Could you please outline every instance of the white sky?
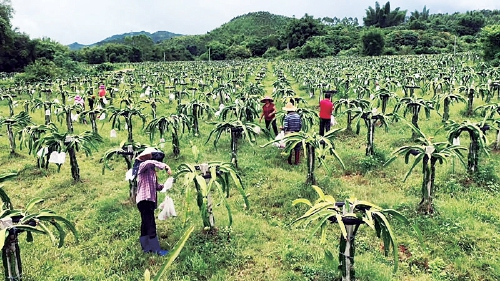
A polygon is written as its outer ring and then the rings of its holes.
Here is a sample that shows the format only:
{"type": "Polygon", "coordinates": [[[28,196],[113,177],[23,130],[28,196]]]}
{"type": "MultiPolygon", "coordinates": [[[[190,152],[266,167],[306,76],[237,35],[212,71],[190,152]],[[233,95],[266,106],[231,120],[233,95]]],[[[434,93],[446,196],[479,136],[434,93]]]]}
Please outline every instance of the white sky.
{"type": "MultiPolygon", "coordinates": [[[[15,12],[11,24],[21,32],[28,33],[31,39],[47,37],[66,45],[75,42],[83,44],[91,44],[102,40],[110,36],[135,31],[167,31],[180,34],[204,34],[228,22],[233,18],[250,12],[267,11],[274,14],[300,18],[306,13],[316,18],[329,17],[357,17],[360,24],[368,6],[375,7],[375,1],[371,0],[231,0],[97,0],[10,0],[15,12]]],[[[431,14],[462,12],[479,9],[500,9],[500,0],[392,0],[391,9],[399,8],[409,13],[416,10],[421,11],[425,5],[431,14]]],[[[378,1],[383,6],[388,1],[378,1]]]]}

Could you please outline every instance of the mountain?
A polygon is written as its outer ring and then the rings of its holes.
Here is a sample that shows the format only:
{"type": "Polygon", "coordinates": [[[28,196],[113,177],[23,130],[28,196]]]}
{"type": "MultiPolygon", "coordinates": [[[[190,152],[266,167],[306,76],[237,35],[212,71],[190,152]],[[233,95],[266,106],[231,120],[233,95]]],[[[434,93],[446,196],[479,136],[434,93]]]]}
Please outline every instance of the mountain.
{"type": "Polygon", "coordinates": [[[164,40],[169,39],[174,37],[183,36],[182,34],[178,34],[166,31],[159,31],[151,33],[144,31],[138,32],[130,32],[118,35],[114,35],[93,44],[87,45],[80,44],[76,42],[69,45],[70,50],[78,50],[85,47],[89,47],[98,45],[102,45],[108,43],[122,43],[125,37],[130,36],[146,35],[152,39],[156,43],[160,42],[164,40]]]}
{"type": "Polygon", "coordinates": [[[232,19],[228,22],[213,30],[201,35],[186,36],[166,31],[159,31],[152,33],[144,31],[136,32],[132,32],[111,36],[105,39],[90,45],[83,45],[76,42],[67,46],[72,50],[77,50],[86,47],[97,46],[109,43],[123,43],[124,38],[127,36],[148,35],[156,43],[169,39],[177,37],[181,41],[188,40],[189,42],[195,38],[205,42],[216,40],[228,44],[239,36],[241,38],[264,38],[268,36],[279,34],[292,19],[292,18],[261,11],[259,12],[253,12],[238,16],[232,19]]]}

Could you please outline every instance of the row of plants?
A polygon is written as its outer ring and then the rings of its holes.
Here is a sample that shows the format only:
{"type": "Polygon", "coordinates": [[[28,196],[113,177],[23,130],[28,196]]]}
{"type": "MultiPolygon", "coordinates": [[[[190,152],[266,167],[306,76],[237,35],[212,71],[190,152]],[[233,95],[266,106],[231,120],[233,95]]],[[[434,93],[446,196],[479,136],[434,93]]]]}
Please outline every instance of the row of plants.
{"type": "MultiPolygon", "coordinates": [[[[14,85],[5,90],[11,98],[6,97],[7,108],[12,103],[13,114],[7,119],[28,120],[18,125],[20,130],[28,128],[30,118],[45,121],[47,111],[36,114],[38,106],[28,103],[28,108],[17,109],[14,104],[32,95],[52,103],[50,109],[59,111],[60,116],[70,116],[80,110],[79,119],[61,118],[66,127],[53,125],[51,118],[44,126],[48,128],[42,132],[30,132],[21,137],[21,147],[29,147],[32,154],[36,154],[45,145],[52,151],[63,152],[86,147],[90,153],[94,141],[105,143],[94,147],[98,152],[108,142],[99,136],[105,126],[120,133],[124,128],[128,139],[104,153],[102,159],[104,166],[117,167],[114,155],[123,155],[129,169],[134,155],[146,144],[161,145],[167,131],[171,133],[172,155],[182,162],[185,152],[180,151],[187,139],[207,143],[214,137],[213,148],[217,148],[219,142],[226,143],[222,136],[224,132],[230,133],[231,168],[222,174],[241,173],[248,164],[237,160],[238,146],[246,152],[260,153],[255,145],[245,146],[238,141],[245,137],[250,145],[262,138],[258,132],[270,133],[252,120],[258,116],[259,100],[268,89],[274,88],[273,95],[278,108],[291,100],[298,105],[305,124],[304,132],[288,136],[285,152],[301,141],[307,152],[307,183],[317,183],[315,172],[316,160],[332,174],[339,174],[345,160],[338,151],[339,139],[354,138],[348,129],[352,121],[359,134],[363,121],[367,127],[366,157],[373,157],[383,144],[374,145],[374,129],[379,126],[394,127],[413,135],[406,140],[410,144],[397,149],[387,162],[396,161],[397,155],[403,155],[408,162],[412,154],[416,156],[406,178],[418,163],[423,163],[422,200],[418,207],[424,213],[433,214],[435,163],[441,163],[453,156],[465,164],[461,151],[466,148],[452,142],[464,131],[471,133],[469,152],[469,172],[473,174],[480,171],[479,160],[480,149],[487,151],[487,140],[482,129],[488,124],[492,125],[495,118],[495,108],[491,102],[482,107],[476,106],[473,111],[478,113],[463,121],[457,109],[448,113],[459,122],[447,120],[444,124],[448,131],[443,142],[434,141],[419,128],[429,129],[422,120],[418,120],[420,107],[428,109],[432,118],[436,97],[447,92],[460,96],[462,87],[491,79],[490,85],[493,92],[497,69],[481,70],[470,68],[450,74],[449,83],[434,84],[444,66],[456,69],[461,61],[475,56],[467,54],[454,59],[455,65],[448,61],[449,57],[421,58],[408,57],[407,63],[418,64],[422,58],[437,66],[427,73],[422,70],[408,75],[407,71],[398,71],[397,63],[389,58],[373,62],[382,65],[392,62],[391,72],[370,74],[361,70],[366,65],[356,66],[361,61],[353,62],[352,70],[347,70],[348,61],[304,61],[302,70],[297,68],[298,63],[279,63],[270,68],[268,62],[246,62],[233,65],[227,63],[203,65],[186,63],[164,66],[160,64],[134,65],[134,71],[113,72],[97,77],[76,77],[72,80],[47,81],[43,84],[14,85]],[[337,88],[342,97],[335,97],[338,118],[345,110],[347,122],[339,118],[341,127],[347,125],[346,130],[334,129],[324,137],[315,134],[315,98],[321,99],[322,90],[337,88]],[[70,100],[78,93],[90,98],[95,87],[102,83],[108,85],[108,103],[96,108],[94,122],[102,123],[101,130],[92,132],[81,117],[92,118],[83,109],[72,105],[70,100]],[[376,109],[378,101],[383,105],[384,93],[389,96],[381,113],[376,109]],[[307,73],[314,73],[319,80],[308,85],[307,73]],[[412,114],[411,125],[406,125],[404,118],[407,112],[412,114]],[[424,87],[435,87],[435,91],[424,92],[424,87]],[[147,112],[142,104],[151,105],[151,113],[147,112]],[[468,80],[462,76],[463,71],[471,76],[468,80]],[[219,115],[220,121],[212,122],[215,115],[219,115]],[[73,135],[68,124],[74,125],[73,135]],[[108,115],[100,121],[97,116],[108,115]],[[332,69],[346,69],[337,73],[332,69]],[[423,97],[434,95],[427,101],[423,97]],[[218,108],[220,113],[211,115],[218,108]],[[407,109],[401,114],[400,107],[407,109]],[[55,98],[63,100],[55,103],[55,98]],[[58,130],[68,130],[64,134],[58,130]],[[389,106],[394,105],[392,113],[389,106]],[[160,136],[155,135],[158,129],[160,136]]],[[[213,228],[208,210],[210,191],[221,194],[215,198],[227,198],[230,189],[214,180],[206,181],[196,168],[199,164],[180,164],[178,177],[186,173],[186,203],[190,200],[189,191],[194,185],[204,228],[213,228]]],[[[212,179],[217,179],[217,167],[224,166],[221,161],[211,167],[212,179]]],[[[78,166],[75,155],[71,170],[74,181],[82,180],[73,172],[78,166]]],[[[237,188],[248,206],[247,191],[237,188]]],[[[226,201],[225,205],[231,222],[232,209],[226,201]]],[[[266,148],[276,141],[269,141],[261,145],[266,148]]],[[[354,209],[341,213],[350,217],[354,209]]],[[[344,277],[351,269],[343,269],[344,277]]],[[[365,223],[371,226],[370,215],[365,223]]],[[[240,186],[238,177],[232,180],[240,186]]],[[[42,156],[50,158],[51,152],[42,156]]],[[[282,112],[277,118],[283,118],[282,112]]]]}

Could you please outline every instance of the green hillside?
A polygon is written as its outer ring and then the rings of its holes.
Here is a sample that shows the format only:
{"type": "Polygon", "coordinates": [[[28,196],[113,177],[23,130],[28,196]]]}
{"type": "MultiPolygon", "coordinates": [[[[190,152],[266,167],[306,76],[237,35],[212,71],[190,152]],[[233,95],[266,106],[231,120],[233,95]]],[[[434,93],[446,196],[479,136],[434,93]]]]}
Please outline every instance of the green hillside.
{"type": "Polygon", "coordinates": [[[254,12],[239,16],[234,18],[230,21],[207,33],[211,39],[219,39],[229,34],[234,35],[238,35],[246,37],[264,37],[278,34],[289,22],[291,18],[284,16],[272,14],[268,12],[259,11],[261,12],[254,12]]]}

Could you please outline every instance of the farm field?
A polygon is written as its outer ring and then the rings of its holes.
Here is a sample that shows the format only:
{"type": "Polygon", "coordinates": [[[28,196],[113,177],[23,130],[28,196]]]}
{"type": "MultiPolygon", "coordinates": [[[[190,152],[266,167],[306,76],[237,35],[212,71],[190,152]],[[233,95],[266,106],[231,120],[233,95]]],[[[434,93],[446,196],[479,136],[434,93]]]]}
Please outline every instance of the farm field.
{"type": "MultiPolygon", "coordinates": [[[[497,134],[499,129],[500,70],[486,67],[473,53],[455,55],[410,56],[281,61],[259,60],[215,62],[186,62],[117,64],[115,71],[104,72],[43,83],[15,85],[13,80],[2,79],[0,150],[0,174],[18,171],[18,176],[1,184],[16,208],[24,208],[33,197],[45,199],[36,208],[53,210],[75,224],[79,241],[69,232],[63,247],[57,248],[47,236],[34,234],[34,242],[26,242],[26,234],[19,234],[24,280],[144,280],[145,269],[155,276],[168,258],[142,253],[139,242],[140,217],[136,206],[129,199],[129,184],[125,179],[127,164],[122,155],[111,157],[106,168],[101,160],[113,148],[121,148],[122,142],[159,147],[166,153],[165,161],[174,171],[185,162],[193,165],[212,161],[237,162],[236,170],[241,177],[248,206],[231,179],[229,197],[224,201],[224,193],[213,192],[215,230],[207,231],[196,203],[194,183],[185,185],[180,176],[167,194],[173,198],[178,216],[164,221],[156,220],[162,248],[172,249],[189,225],[195,228],[176,260],[167,270],[161,280],[341,280],[337,259],[341,230],[335,223],[326,228],[326,242],[322,244],[319,234],[311,235],[315,223],[304,228],[291,224],[309,209],[304,205],[291,203],[300,197],[315,201],[318,197],[311,182],[339,201],[355,198],[398,211],[421,230],[421,238],[411,227],[389,216],[396,240],[398,269],[395,273],[392,255],[384,256],[384,243],[368,225],[361,225],[356,236],[355,266],[356,280],[500,280],[500,212],[497,134]],[[285,151],[268,143],[274,139],[258,131],[262,97],[273,96],[278,111],[278,127],[282,124],[285,103],[293,99],[303,116],[305,136],[316,140],[318,131],[317,104],[324,90],[337,90],[332,99],[336,104],[334,133],[331,138],[337,158],[318,147],[313,158],[303,151],[300,165],[288,165],[285,151]],[[76,136],[95,129],[103,139],[87,152],[82,147],[76,152],[80,181],[75,181],[68,157],[60,169],[52,162],[47,169],[38,167],[35,148],[29,153],[28,142],[21,141],[17,133],[28,126],[12,127],[16,137],[13,154],[5,120],[27,110],[32,124],[44,124],[49,117],[62,135],[72,127],[76,136]],[[418,162],[405,180],[413,164],[432,144],[453,142],[455,132],[460,132],[460,155],[441,153],[444,163],[436,162],[432,205],[419,205],[423,196],[423,161],[418,162]],[[78,110],[73,101],[75,95],[96,95],[100,84],[106,84],[108,104],[94,112],[85,112],[86,123],[68,118],[78,110]],[[172,136],[175,120],[162,135],[151,120],[182,113],[186,116],[187,128],[179,123],[177,151],[172,145],[177,139],[172,136]],[[231,133],[223,129],[244,123],[252,119],[237,142],[237,150],[232,153],[231,133]],[[400,147],[419,146],[424,150],[409,156],[392,154],[400,147]],[[413,121],[428,140],[425,144],[419,143],[410,125],[413,121]],[[197,111],[199,130],[187,130],[193,123],[193,107],[197,111]],[[471,139],[476,141],[480,148],[470,156],[471,139]],[[325,259],[325,249],[333,253],[333,262],[325,259]],[[312,159],[318,160],[310,168],[307,161],[312,159]],[[114,127],[117,137],[109,136],[114,127]],[[94,128],[91,121],[92,115],[96,118],[94,128]],[[469,138],[469,131],[479,138],[469,138]]],[[[166,173],[159,173],[159,183],[167,179],[166,173]]]]}

